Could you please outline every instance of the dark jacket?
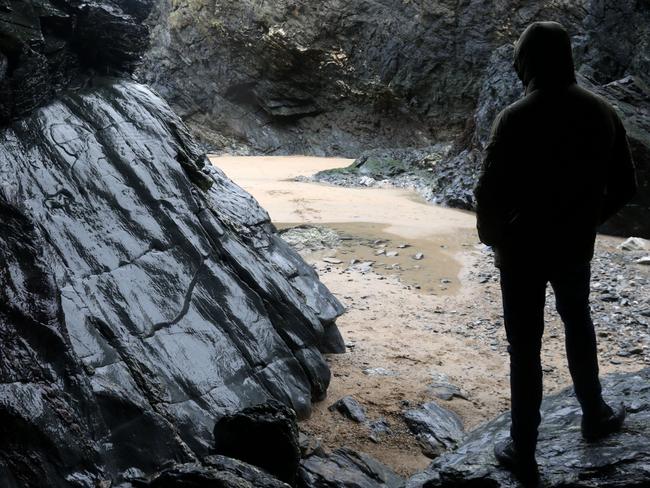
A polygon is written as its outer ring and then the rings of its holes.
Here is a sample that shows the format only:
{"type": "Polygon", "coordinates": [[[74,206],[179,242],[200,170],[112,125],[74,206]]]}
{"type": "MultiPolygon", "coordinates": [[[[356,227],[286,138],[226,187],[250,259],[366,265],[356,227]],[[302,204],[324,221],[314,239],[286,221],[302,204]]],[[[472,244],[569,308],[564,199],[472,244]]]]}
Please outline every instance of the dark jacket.
{"type": "Polygon", "coordinates": [[[499,113],[494,123],[478,184],[475,190],[479,236],[482,242],[495,248],[498,263],[509,261],[516,263],[524,259],[540,263],[561,263],[588,262],[592,258],[597,227],[620,210],[636,192],[635,172],[624,127],[614,109],[605,100],[576,85],[570,41],[567,33],[561,25],[553,22],[537,22],[525,30],[517,44],[515,56],[515,68],[526,89],[526,96],[499,113]]]}

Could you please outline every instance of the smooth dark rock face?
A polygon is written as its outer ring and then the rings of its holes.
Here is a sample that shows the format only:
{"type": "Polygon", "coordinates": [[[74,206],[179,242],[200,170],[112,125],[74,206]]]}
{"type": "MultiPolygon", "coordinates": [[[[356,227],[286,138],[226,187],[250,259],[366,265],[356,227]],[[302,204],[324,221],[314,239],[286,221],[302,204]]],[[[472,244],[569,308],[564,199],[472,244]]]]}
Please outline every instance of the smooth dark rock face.
{"type": "Polygon", "coordinates": [[[434,402],[430,402],[423,405],[419,408],[405,411],[403,415],[406,423],[410,430],[417,438],[422,446],[423,453],[429,457],[434,458],[449,449],[456,447],[465,435],[463,425],[461,419],[453,412],[441,407],[434,402]]]}
{"type": "MultiPolygon", "coordinates": [[[[592,488],[646,487],[650,485],[650,375],[650,368],[636,373],[619,374],[605,377],[603,383],[605,395],[608,402],[617,403],[623,402],[627,406],[628,416],[622,431],[595,443],[583,442],[580,432],[580,409],[571,388],[546,399],[542,407],[542,421],[537,452],[543,486],[550,488],[557,487],[592,488]]],[[[407,488],[518,487],[519,483],[506,471],[497,466],[493,453],[493,444],[509,436],[509,412],[472,432],[458,449],[436,459],[425,472],[412,477],[407,484],[407,488]]]]}
{"type": "Polygon", "coordinates": [[[329,454],[313,455],[303,460],[299,472],[298,486],[302,488],[399,488],[404,486],[405,480],[370,456],[344,448],[339,448],[329,454]]]}
{"type": "Polygon", "coordinates": [[[136,83],[110,78],[94,78],[88,88],[64,95],[0,131],[0,261],[0,331],[3,345],[0,360],[0,432],[0,485],[7,488],[37,486],[93,486],[103,480],[118,480],[122,472],[135,469],[149,474],[168,462],[193,462],[211,449],[214,421],[226,413],[274,398],[291,407],[302,417],[309,415],[312,400],[323,398],[331,375],[321,353],[330,350],[334,321],[343,308],[318,280],[316,274],[278,235],[257,202],[208,163],[181,121],[150,89],[136,83]]]}
{"type": "Polygon", "coordinates": [[[221,417],[217,422],[214,428],[215,452],[219,454],[244,461],[263,469],[279,479],[290,484],[294,483],[301,455],[298,431],[295,414],[290,408],[278,402],[268,402],[263,404],[252,406],[232,414],[221,417]]]}

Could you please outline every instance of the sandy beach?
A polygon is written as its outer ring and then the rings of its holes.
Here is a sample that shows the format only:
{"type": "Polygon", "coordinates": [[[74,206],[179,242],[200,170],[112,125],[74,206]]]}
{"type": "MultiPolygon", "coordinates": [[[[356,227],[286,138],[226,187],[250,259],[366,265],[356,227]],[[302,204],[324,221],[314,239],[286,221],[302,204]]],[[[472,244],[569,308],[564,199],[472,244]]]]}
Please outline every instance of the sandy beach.
{"type": "MultiPolygon", "coordinates": [[[[350,160],[301,157],[213,157],[212,162],[259,200],[280,230],[307,225],[335,238],[304,242],[297,247],[307,262],[313,265],[323,281],[348,309],[338,322],[349,352],[328,357],[333,376],[327,399],[315,406],[312,418],[300,424],[302,429],[318,438],[326,448],[347,446],[369,453],[405,476],[424,468],[430,461],[404,423],[402,411],[433,400],[458,414],[468,430],[509,409],[508,366],[505,338],[502,326],[497,272],[491,262],[489,251],[477,241],[474,214],[428,205],[412,192],[396,189],[335,187],[293,180],[298,176],[309,176],[320,170],[349,165],[350,160]],[[351,395],[366,409],[367,423],[356,423],[327,408],[344,395],[351,395]],[[442,383],[458,387],[460,393],[447,400],[438,399],[436,386],[442,383]],[[373,430],[371,423],[386,420],[389,430],[380,434],[373,430]]],[[[549,300],[547,311],[547,326],[543,354],[546,392],[553,392],[570,384],[564,354],[562,326],[549,300]]],[[[603,372],[641,369],[637,357],[601,361],[603,372]]],[[[600,351],[605,355],[621,337],[601,338],[600,351]]],[[[621,239],[600,237],[599,247],[612,251],[621,239]]],[[[287,240],[294,238],[294,231],[287,232],[287,240]]],[[[298,245],[302,230],[297,229],[298,245]]]]}

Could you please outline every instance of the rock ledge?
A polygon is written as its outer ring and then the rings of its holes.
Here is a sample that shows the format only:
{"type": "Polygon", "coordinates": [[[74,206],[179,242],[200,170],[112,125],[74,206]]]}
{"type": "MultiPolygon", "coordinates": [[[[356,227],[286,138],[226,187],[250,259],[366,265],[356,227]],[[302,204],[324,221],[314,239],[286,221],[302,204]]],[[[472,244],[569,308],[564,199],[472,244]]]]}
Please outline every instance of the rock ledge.
{"type": "MultiPolygon", "coordinates": [[[[582,488],[601,487],[650,487],[650,368],[634,373],[611,375],[604,379],[603,384],[607,401],[612,403],[623,402],[629,411],[624,430],[599,442],[588,444],[582,440],[580,433],[580,410],[571,387],[546,399],[542,406],[542,422],[537,454],[542,480],[542,486],[582,488]]],[[[508,436],[509,412],[473,431],[458,449],[435,460],[426,471],[415,476],[407,483],[407,488],[478,487],[495,487],[504,488],[520,486],[510,474],[497,466],[492,450],[494,443],[508,436]]]]}

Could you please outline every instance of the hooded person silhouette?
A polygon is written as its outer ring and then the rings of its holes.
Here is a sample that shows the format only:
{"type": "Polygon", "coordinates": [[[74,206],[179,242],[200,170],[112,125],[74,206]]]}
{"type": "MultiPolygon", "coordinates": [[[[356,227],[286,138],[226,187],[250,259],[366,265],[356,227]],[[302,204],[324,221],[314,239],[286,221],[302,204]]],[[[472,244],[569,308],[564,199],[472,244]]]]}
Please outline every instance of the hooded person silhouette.
{"type": "Polygon", "coordinates": [[[604,100],[577,85],[569,35],[561,24],[554,22],[535,22],[525,30],[516,45],[514,66],[526,89],[524,97],[501,112],[495,120],[475,194],[477,205],[477,227],[481,241],[495,249],[496,264],[500,269],[505,328],[509,345],[511,392],[511,439],[495,447],[495,455],[502,464],[521,473],[536,473],[535,450],[540,420],[539,410],[542,398],[542,372],[540,354],[544,323],[545,290],[549,282],[555,291],[557,310],[565,325],[567,357],[576,395],[583,411],[581,431],[588,441],[620,429],[625,415],[624,406],[610,408],[602,398],[597,356],[596,339],[589,306],[590,266],[598,226],[620,210],[636,191],[635,171],[624,127],[613,108],[604,100]]]}

